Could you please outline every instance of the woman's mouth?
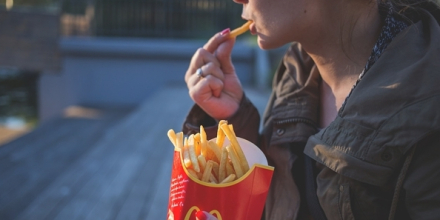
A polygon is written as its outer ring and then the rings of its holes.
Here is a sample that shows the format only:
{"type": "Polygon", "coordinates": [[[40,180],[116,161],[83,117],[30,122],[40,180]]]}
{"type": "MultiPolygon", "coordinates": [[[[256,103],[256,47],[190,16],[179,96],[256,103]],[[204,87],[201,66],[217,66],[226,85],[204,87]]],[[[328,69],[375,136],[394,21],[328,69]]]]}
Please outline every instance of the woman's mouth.
{"type": "Polygon", "coordinates": [[[252,35],[256,35],[257,33],[256,27],[255,26],[255,22],[253,22],[249,27],[250,32],[252,35]]]}

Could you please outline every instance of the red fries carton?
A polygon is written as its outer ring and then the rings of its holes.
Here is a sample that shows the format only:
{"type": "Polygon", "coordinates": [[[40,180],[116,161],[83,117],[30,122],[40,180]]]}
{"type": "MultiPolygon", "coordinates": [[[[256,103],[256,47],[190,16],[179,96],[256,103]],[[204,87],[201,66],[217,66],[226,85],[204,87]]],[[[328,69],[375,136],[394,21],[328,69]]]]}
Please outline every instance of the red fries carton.
{"type": "MultiPolygon", "coordinates": [[[[189,170],[185,167],[183,159],[183,150],[176,148],[174,152],[174,157],[171,180],[167,220],[192,220],[196,219],[195,214],[198,210],[206,211],[214,215],[220,220],[232,220],[236,219],[257,220],[261,219],[262,214],[271,180],[274,168],[267,165],[267,161],[264,155],[260,149],[252,143],[242,138],[237,138],[251,169],[240,178],[228,183],[219,184],[204,182],[189,174],[189,170]]],[[[225,139],[225,145],[229,141],[225,139]]]]}

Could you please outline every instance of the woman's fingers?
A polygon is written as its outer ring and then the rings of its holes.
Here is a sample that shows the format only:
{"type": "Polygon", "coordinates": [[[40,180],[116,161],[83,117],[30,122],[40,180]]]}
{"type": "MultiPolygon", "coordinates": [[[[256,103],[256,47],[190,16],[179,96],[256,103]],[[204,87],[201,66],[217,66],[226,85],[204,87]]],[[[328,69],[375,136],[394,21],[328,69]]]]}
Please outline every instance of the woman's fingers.
{"type": "Polygon", "coordinates": [[[208,114],[212,117],[218,119],[222,119],[230,117],[238,108],[243,92],[238,78],[235,73],[234,67],[231,61],[231,54],[233,46],[235,42],[235,38],[228,38],[227,35],[216,34],[201,48],[198,49],[192,58],[188,69],[185,75],[185,81],[188,87],[191,98],[208,114]]]}
{"type": "Polygon", "coordinates": [[[203,48],[207,51],[215,55],[222,67],[225,71],[225,73],[233,73],[234,71],[233,65],[231,61],[231,55],[233,47],[235,43],[235,38],[230,38],[227,33],[229,33],[231,29],[227,29],[215,35],[205,44],[203,48]]]}
{"type": "Polygon", "coordinates": [[[210,62],[201,67],[204,74],[204,76],[210,75],[215,77],[223,81],[224,80],[224,76],[223,72],[221,68],[217,63],[211,62],[210,62]]]}
{"type": "Polygon", "coordinates": [[[190,65],[185,75],[185,82],[189,83],[188,82],[189,78],[197,71],[197,69],[205,65],[206,64],[211,63],[219,67],[221,65],[220,64],[214,54],[213,54],[202,48],[199,48],[193,56],[191,60],[190,65]]]}
{"type": "Polygon", "coordinates": [[[214,77],[222,81],[224,80],[224,75],[220,67],[212,62],[211,62],[202,66],[189,76],[189,78],[187,81],[187,85],[189,88],[194,86],[203,78],[210,77],[214,77]]]}
{"type": "Polygon", "coordinates": [[[225,32],[223,31],[216,34],[208,40],[208,41],[203,47],[204,49],[213,54],[217,49],[220,45],[226,41],[231,40],[231,39],[226,36],[227,35],[221,34],[225,32]]]}
{"type": "Polygon", "coordinates": [[[219,79],[211,75],[201,78],[196,78],[197,76],[192,77],[190,81],[195,81],[193,86],[189,86],[189,93],[191,98],[197,103],[201,103],[208,100],[209,99],[213,96],[219,98],[223,89],[223,82],[219,79]]]}

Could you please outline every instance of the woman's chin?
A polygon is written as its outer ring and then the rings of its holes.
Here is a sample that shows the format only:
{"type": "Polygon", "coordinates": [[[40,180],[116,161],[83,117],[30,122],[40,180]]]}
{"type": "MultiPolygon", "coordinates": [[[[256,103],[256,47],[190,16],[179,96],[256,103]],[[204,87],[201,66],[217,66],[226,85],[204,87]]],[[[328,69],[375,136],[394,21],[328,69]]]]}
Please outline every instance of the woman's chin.
{"type": "Polygon", "coordinates": [[[273,42],[266,40],[264,40],[259,37],[258,40],[258,44],[261,49],[266,50],[274,49],[282,46],[283,45],[279,45],[275,42],[273,42]]]}

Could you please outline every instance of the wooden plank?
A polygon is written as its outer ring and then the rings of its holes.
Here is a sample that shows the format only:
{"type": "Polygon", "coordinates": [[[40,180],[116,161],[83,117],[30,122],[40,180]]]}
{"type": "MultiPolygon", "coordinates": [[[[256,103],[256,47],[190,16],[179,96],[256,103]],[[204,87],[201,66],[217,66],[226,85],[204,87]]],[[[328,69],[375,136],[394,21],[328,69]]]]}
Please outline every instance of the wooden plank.
{"type": "Polygon", "coordinates": [[[2,179],[0,187],[5,190],[0,191],[0,216],[10,219],[14,218],[47,188],[52,181],[83,154],[88,151],[91,144],[99,139],[103,134],[103,130],[111,125],[121,117],[111,114],[108,118],[100,120],[96,119],[77,119],[68,118],[56,120],[58,122],[46,124],[50,128],[41,128],[36,133],[40,135],[40,139],[33,134],[33,132],[8,146],[2,153],[7,153],[6,160],[2,160],[2,167],[5,166],[0,175],[2,179]],[[11,150],[11,146],[16,146],[16,148],[11,150]],[[47,133],[41,133],[41,131],[47,131],[47,133]],[[45,141],[45,136],[49,139],[45,141]]]}
{"type": "MultiPolygon", "coordinates": [[[[149,191],[149,182],[153,186],[164,183],[151,181],[156,174],[158,167],[162,167],[161,163],[156,163],[159,154],[172,155],[172,147],[166,136],[166,131],[170,128],[169,120],[174,121],[175,129],[180,126],[186,113],[180,107],[189,109],[191,102],[184,89],[171,90],[167,88],[163,93],[155,95],[142,106],[109,131],[91,150],[67,170],[33,203],[26,210],[18,219],[102,219],[115,218],[121,209],[121,204],[125,204],[128,199],[142,205],[154,195],[156,188],[152,187],[149,191]],[[67,186],[69,194],[61,197],[60,192],[67,186]],[[87,164],[93,164],[94,169],[87,168],[87,164]],[[141,189],[141,193],[133,191],[133,189],[141,189]],[[134,194],[138,195],[136,200],[132,198],[134,194]],[[150,197],[147,193],[154,193],[150,197]],[[165,147],[157,147],[165,144],[165,147]],[[182,95],[171,95],[176,93],[182,95]],[[144,173],[147,169],[150,172],[144,173]],[[178,101],[173,101],[175,97],[178,101]]],[[[138,217],[145,206],[141,206],[141,210],[137,209],[138,217]]],[[[171,164],[169,159],[161,162],[171,164]]],[[[169,180],[165,185],[169,188],[169,180]]],[[[167,204],[162,204],[165,209],[167,204]]],[[[166,176],[170,176],[169,170],[166,176]]]]}
{"type": "MultiPolygon", "coordinates": [[[[143,146],[143,149],[150,148],[148,156],[144,165],[158,168],[165,167],[172,162],[172,146],[166,136],[166,133],[171,123],[180,124],[186,113],[181,111],[181,107],[187,106],[187,109],[189,109],[191,102],[186,93],[182,93],[181,88],[177,89],[166,88],[160,91],[151,99],[144,103],[137,113],[133,118],[133,122],[139,124],[138,120],[144,118],[146,119],[148,123],[144,124],[146,133],[145,131],[138,134],[146,137],[145,138],[151,142],[143,146]]],[[[114,218],[114,216],[102,215],[102,213],[109,214],[103,210],[111,210],[119,204],[116,200],[112,202],[108,199],[102,199],[101,202],[97,203],[92,212],[88,215],[86,219],[103,219],[114,218]]],[[[147,184],[152,184],[158,186],[167,186],[165,193],[168,193],[169,186],[170,170],[166,173],[168,180],[165,184],[162,178],[158,178],[157,170],[153,170],[153,172],[145,173],[140,173],[137,175],[142,175],[149,178],[150,180],[146,182],[138,182],[138,184],[146,185],[147,184]]],[[[157,191],[158,187],[153,187],[150,192],[153,196],[145,196],[143,200],[153,198],[157,191]]],[[[127,187],[128,189],[132,189],[134,185],[132,181],[127,187]]],[[[166,212],[166,204],[161,206],[163,206],[166,212]]],[[[104,193],[104,198],[108,196],[104,193]]],[[[126,199],[123,203],[127,203],[126,199]]]]}
{"type": "Polygon", "coordinates": [[[145,210],[148,210],[145,218],[139,218],[142,219],[152,220],[157,219],[166,219],[167,213],[167,209],[169,197],[170,182],[172,163],[172,157],[170,157],[170,160],[162,167],[161,171],[158,176],[158,179],[155,192],[151,200],[147,201],[149,202],[144,205],[145,210]]]}
{"type": "MultiPolygon", "coordinates": [[[[92,146],[90,151],[67,169],[60,176],[49,188],[47,191],[43,192],[39,199],[29,206],[27,210],[23,214],[19,219],[54,219],[59,213],[59,209],[63,209],[67,205],[81,192],[85,189],[89,191],[100,189],[101,185],[106,183],[104,182],[90,182],[91,179],[105,180],[106,173],[101,171],[107,166],[112,166],[107,169],[111,169],[114,167],[109,164],[105,164],[101,162],[101,158],[108,152],[117,152],[108,160],[112,161],[118,159],[118,154],[122,152],[124,148],[115,149],[109,141],[114,134],[114,129],[110,128],[102,138],[96,145],[92,146]],[[58,193],[68,186],[69,191],[68,195],[61,197],[58,193]],[[49,202],[50,206],[46,206],[49,202]]],[[[80,198],[81,201],[70,207],[72,211],[78,215],[83,215],[82,211],[83,207],[86,202],[80,198]]],[[[95,197],[89,196],[90,200],[95,199],[95,197]]],[[[70,216],[68,219],[72,219],[70,216]]]]}
{"type": "MultiPolygon", "coordinates": [[[[142,167],[143,168],[139,174],[128,194],[121,204],[116,205],[115,208],[118,207],[118,211],[114,219],[120,220],[131,219],[148,219],[144,217],[149,209],[149,205],[155,196],[155,194],[158,184],[167,187],[170,187],[165,183],[169,182],[170,177],[171,163],[165,163],[158,167],[153,164],[149,163],[142,167]],[[161,179],[164,175],[167,178],[165,182],[161,179]]],[[[169,154],[165,154],[164,161],[169,162],[170,153],[169,154]]],[[[161,209],[166,211],[166,206],[161,209]]]]}
{"type": "MultiPolygon", "coordinates": [[[[173,148],[167,137],[163,135],[158,138],[156,146],[163,146],[166,150],[166,151],[161,158],[162,164],[160,167],[150,163],[146,165],[142,178],[133,184],[133,190],[124,202],[124,206],[120,210],[116,219],[166,219],[166,210],[168,203],[168,198],[170,183],[172,159],[173,155],[173,148]],[[145,190],[145,184],[148,183],[148,190],[145,190]],[[156,170],[160,168],[160,172],[156,170]],[[155,218],[155,217],[160,216],[162,217],[155,218]],[[160,213],[158,215],[154,213],[160,213]]],[[[173,109],[173,113],[167,114],[163,116],[167,118],[163,123],[162,127],[162,132],[165,132],[172,127],[176,132],[180,131],[184,118],[193,103],[188,97],[186,88],[182,88],[180,89],[172,89],[166,90],[159,94],[157,99],[158,101],[163,100],[170,103],[168,109],[173,109]]]]}

